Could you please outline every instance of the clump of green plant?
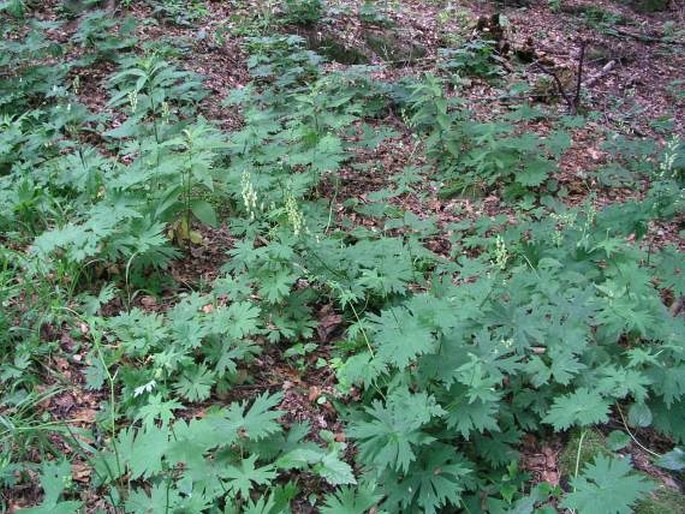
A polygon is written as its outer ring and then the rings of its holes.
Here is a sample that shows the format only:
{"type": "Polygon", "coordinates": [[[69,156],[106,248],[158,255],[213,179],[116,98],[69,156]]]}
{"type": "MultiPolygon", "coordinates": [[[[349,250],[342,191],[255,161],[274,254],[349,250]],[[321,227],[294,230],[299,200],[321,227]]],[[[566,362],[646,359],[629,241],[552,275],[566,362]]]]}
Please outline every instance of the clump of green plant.
{"type": "Polygon", "coordinates": [[[383,27],[389,27],[394,24],[393,20],[389,17],[388,1],[366,0],[359,8],[358,14],[359,18],[362,22],[380,26],[383,27]]]}
{"type": "MultiPolygon", "coordinates": [[[[349,434],[359,447],[359,459],[367,469],[367,479],[384,485],[387,496],[382,506],[390,511],[436,509],[468,501],[470,488],[482,492],[487,475],[473,474],[478,462],[487,461],[494,472],[515,458],[513,443],[526,427],[550,425],[557,431],[607,422],[614,401],[626,401],[655,413],[653,424],[679,440],[684,435],[666,420],[678,415],[682,396],[663,382],[646,385],[655,367],[669,375],[682,364],[682,354],[670,342],[684,322],[669,315],[651,281],[652,269],[632,267],[631,292],[623,288],[624,258],[639,250],[619,243],[623,236],[604,223],[611,221],[590,209],[584,213],[562,212],[547,221],[534,222],[485,241],[491,249],[479,259],[460,259],[464,277],[485,277],[454,286],[431,279],[436,288],[388,306],[353,325],[349,336],[358,341],[358,349],[339,367],[338,376],[343,390],[353,384],[364,389],[365,413],[351,412],[349,434]],[[663,361],[634,365],[634,355],[662,350],[663,361]],[[635,343],[617,355],[611,351],[622,336],[635,343]],[[472,305],[474,309],[452,310],[449,304],[472,305]],[[578,298],[584,298],[585,314],[578,312],[578,298]],[[664,329],[656,339],[651,331],[659,326],[664,329]],[[549,283],[557,293],[540,291],[549,283]],[[615,380],[617,376],[630,376],[629,381],[615,380]],[[593,389],[585,386],[591,376],[593,389]],[[501,402],[505,394],[511,402],[501,402]]],[[[601,500],[628,506],[651,487],[630,472],[630,465],[623,459],[599,457],[580,471],[574,482],[577,492],[566,495],[561,503],[570,508],[587,509],[587,501],[613,479],[612,491],[601,500]]]]}
{"type": "Polygon", "coordinates": [[[496,52],[496,42],[487,40],[478,39],[474,39],[460,45],[458,48],[439,49],[440,67],[450,73],[467,77],[477,77],[487,79],[494,79],[499,77],[504,73],[501,65],[502,59],[496,52]]]}
{"type": "Polygon", "coordinates": [[[286,0],[283,5],[283,20],[285,23],[305,26],[312,26],[319,22],[323,15],[323,4],[322,0],[286,0]]]}
{"type": "Polygon", "coordinates": [[[133,34],[136,25],[132,17],[123,21],[113,18],[109,12],[102,10],[96,10],[80,18],[78,29],[72,37],[72,41],[92,53],[84,55],[77,63],[81,66],[87,66],[98,60],[113,60],[119,58],[120,54],[134,46],[138,40],[133,34]]]}
{"type": "Polygon", "coordinates": [[[429,76],[413,86],[407,102],[410,126],[419,133],[427,135],[425,142],[427,155],[435,164],[446,184],[442,195],[449,196],[459,192],[463,193],[471,189],[485,191],[499,184],[507,187],[509,196],[519,196],[528,188],[537,187],[543,185],[555,168],[555,161],[570,144],[570,138],[563,130],[557,131],[544,139],[530,132],[517,134],[516,126],[503,120],[484,123],[474,121],[469,118],[469,113],[461,108],[457,100],[449,101],[444,96],[442,81],[434,76],[429,76]]]}
{"type": "Polygon", "coordinates": [[[610,11],[598,6],[590,5],[592,6],[586,6],[578,10],[577,14],[583,22],[593,29],[609,34],[614,33],[614,27],[618,25],[625,25],[630,22],[627,18],[620,14],[610,11]]]}
{"type": "Polygon", "coordinates": [[[180,26],[191,26],[196,22],[206,16],[208,12],[206,5],[202,2],[195,0],[147,0],[152,7],[154,16],[171,22],[180,26]]]}

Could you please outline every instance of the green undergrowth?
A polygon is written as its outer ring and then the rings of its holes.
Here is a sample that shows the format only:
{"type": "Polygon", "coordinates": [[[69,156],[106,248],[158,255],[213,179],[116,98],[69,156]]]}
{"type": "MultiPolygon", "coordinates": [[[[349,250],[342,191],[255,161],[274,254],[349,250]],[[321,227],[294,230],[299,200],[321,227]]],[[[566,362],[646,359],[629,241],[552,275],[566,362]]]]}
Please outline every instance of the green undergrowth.
{"type": "MultiPolygon", "coordinates": [[[[636,447],[640,442],[631,440],[631,435],[622,430],[615,430],[606,435],[596,429],[575,430],[566,442],[558,460],[559,470],[563,480],[570,482],[590,463],[598,459],[615,457],[628,459],[630,446],[636,447]]],[[[646,514],[666,512],[681,513],[685,508],[684,504],[685,496],[671,483],[667,485],[661,484],[654,487],[648,494],[643,496],[634,506],[634,512],[638,514],[646,514]]],[[[643,471],[643,476],[648,477],[643,471]]]]}
{"type": "MultiPolygon", "coordinates": [[[[469,62],[463,53],[451,56],[455,65],[394,83],[371,79],[373,68],[358,65],[331,72],[298,35],[246,35],[241,39],[251,83],[227,93],[222,105],[242,114],[243,126],[229,133],[199,114],[208,94],[201,77],[184,69],[171,52],[135,51],[132,23],[117,25],[101,12],[83,16],[72,39],[59,45],[49,36],[58,22],[41,22],[3,2],[0,89],[0,381],[0,484],[3,496],[33,513],[82,511],[288,513],[306,501],[317,512],[552,512],[556,505],[582,514],[627,512],[657,486],[655,479],[636,473],[617,435],[612,450],[589,455],[596,428],[625,413],[629,426],[652,430],[676,446],[685,443],[685,322],[667,307],[684,294],[683,255],[672,245],[657,246],[645,239],[653,222],[676,224],[684,212],[685,150],[676,136],[663,146],[608,135],[608,147],[623,178],[650,183],[641,199],[597,208],[592,196],[569,208],[555,174],[583,119],[556,116],[527,104],[484,122],[466,108],[453,73],[469,62]],[[290,413],[286,387],[267,378],[263,357],[303,355],[311,352],[330,378],[323,403],[341,425],[340,433],[320,429],[290,413]],[[529,433],[545,439],[571,430],[580,435],[567,485],[534,484],[519,464],[522,438],[529,433]],[[475,193],[500,196],[517,215],[441,220],[403,210],[404,199],[430,200],[431,189],[444,199],[475,193]],[[210,283],[174,283],[172,269],[214,243],[217,232],[231,235],[210,283]],[[81,98],[81,68],[105,62],[116,67],[103,83],[108,95],[106,109],[93,113],[81,98]],[[419,164],[399,170],[384,169],[371,156],[384,144],[399,144],[403,134],[419,164]],[[98,399],[94,420],[75,419],[50,403],[68,391],[98,399]],[[361,202],[348,192],[376,166],[385,180],[361,202]],[[323,306],[340,317],[332,342],[319,334],[323,306]],[[545,116],[553,130],[534,134],[524,122],[545,116]],[[88,480],[72,480],[72,465],[88,469],[88,480]],[[436,238],[448,244],[444,251],[432,251],[436,238]],[[66,58],[77,49],[86,53],[78,60],[66,58]]],[[[318,16],[318,2],[286,3],[294,24],[318,16]]],[[[677,476],[681,469],[677,449],[658,461],[677,476]]],[[[477,68],[499,65],[483,53],[474,73],[496,76],[477,68]]],[[[312,370],[309,358],[296,364],[305,381],[312,370]]],[[[467,51],[488,52],[481,44],[467,51]]]]}

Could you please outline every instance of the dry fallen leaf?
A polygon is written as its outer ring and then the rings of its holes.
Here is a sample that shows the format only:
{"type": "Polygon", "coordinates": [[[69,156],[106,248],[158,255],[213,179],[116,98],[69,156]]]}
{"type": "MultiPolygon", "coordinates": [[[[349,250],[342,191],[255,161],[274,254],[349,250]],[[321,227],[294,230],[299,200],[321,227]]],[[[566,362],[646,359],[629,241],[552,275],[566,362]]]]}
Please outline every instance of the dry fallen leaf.
{"type": "Polygon", "coordinates": [[[317,400],[321,394],[321,389],[317,386],[310,386],[309,391],[308,398],[310,402],[313,402],[317,400]]]}
{"type": "Polygon", "coordinates": [[[86,423],[94,423],[96,418],[97,411],[93,409],[89,408],[84,408],[77,411],[74,415],[75,420],[86,423]]]}
{"type": "Polygon", "coordinates": [[[157,305],[157,301],[155,297],[147,295],[146,295],[141,298],[141,305],[146,308],[150,309],[155,307],[157,305]]]}
{"type": "Polygon", "coordinates": [[[85,463],[81,462],[74,462],[71,467],[73,479],[80,482],[89,482],[92,468],[85,463]]]}
{"type": "Polygon", "coordinates": [[[320,322],[317,328],[317,333],[321,342],[328,342],[331,336],[340,325],[342,322],[342,316],[334,312],[332,306],[328,305],[320,310],[320,322]]]}

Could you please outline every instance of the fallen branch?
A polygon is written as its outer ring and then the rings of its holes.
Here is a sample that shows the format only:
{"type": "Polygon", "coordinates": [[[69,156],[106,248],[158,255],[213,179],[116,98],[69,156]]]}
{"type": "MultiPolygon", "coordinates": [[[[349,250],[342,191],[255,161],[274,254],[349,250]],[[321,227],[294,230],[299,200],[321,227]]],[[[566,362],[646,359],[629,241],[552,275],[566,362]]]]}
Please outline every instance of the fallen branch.
{"type": "Polygon", "coordinates": [[[685,45],[685,41],[673,40],[666,39],[664,36],[649,36],[642,34],[636,34],[627,30],[620,28],[615,27],[613,30],[617,36],[622,36],[632,38],[638,41],[649,44],[656,44],[679,45],[685,45]]]}
{"type": "Polygon", "coordinates": [[[583,87],[590,87],[600,79],[609,73],[616,66],[617,62],[616,60],[611,60],[598,72],[589,77],[586,81],[583,82],[583,87]]]}
{"type": "Polygon", "coordinates": [[[556,73],[552,70],[543,65],[540,61],[536,61],[535,65],[544,73],[551,76],[555,82],[560,93],[566,102],[569,110],[569,114],[574,115],[576,114],[580,106],[580,96],[583,83],[582,79],[583,67],[585,55],[586,41],[581,39],[580,46],[580,52],[578,60],[578,66],[576,76],[576,85],[574,95],[573,97],[566,91],[562,82],[556,73]]]}

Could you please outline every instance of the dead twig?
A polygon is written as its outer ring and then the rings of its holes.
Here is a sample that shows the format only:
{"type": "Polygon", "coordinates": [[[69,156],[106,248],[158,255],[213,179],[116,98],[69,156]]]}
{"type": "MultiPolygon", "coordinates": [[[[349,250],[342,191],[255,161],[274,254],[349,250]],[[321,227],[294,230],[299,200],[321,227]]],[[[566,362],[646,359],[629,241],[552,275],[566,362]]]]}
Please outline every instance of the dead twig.
{"type": "Polygon", "coordinates": [[[583,83],[582,81],[583,67],[585,55],[586,41],[581,39],[580,46],[580,52],[578,60],[578,65],[576,75],[576,82],[575,91],[573,97],[567,92],[559,76],[552,70],[543,65],[540,61],[536,61],[535,65],[544,73],[551,76],[555,82],[560,93],[566,102],[571,115],[575,115],[577,113],[580,106],[580,96],[583,83]]]}
{"type": "Polygon", "coordinates": [[[655,44],[678,45],[685,45],[685,41],[667,39],[663,36],[650,36],[642,34],[636,34],[627,30],[617,27],[613,29],[617,37],[620,36],[628,37],[647,44],[655,44]]]}
{"type": "MultiPolygon", "coordinates": [[[[580,97],[582,82],[583,67],[585,55],[586,44],[586,40],[581,40],[580,53],[578,61],[578,66],[576,82],[576,88],[574,98],[573,98],[575,110],[577,110],[579,106],[580,102],[580,97]]],[[[575,111],[572,113],[575,114],[575,111]]]]}

